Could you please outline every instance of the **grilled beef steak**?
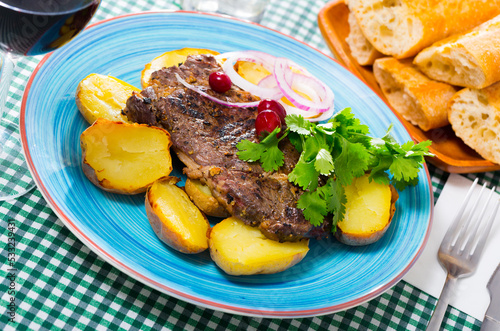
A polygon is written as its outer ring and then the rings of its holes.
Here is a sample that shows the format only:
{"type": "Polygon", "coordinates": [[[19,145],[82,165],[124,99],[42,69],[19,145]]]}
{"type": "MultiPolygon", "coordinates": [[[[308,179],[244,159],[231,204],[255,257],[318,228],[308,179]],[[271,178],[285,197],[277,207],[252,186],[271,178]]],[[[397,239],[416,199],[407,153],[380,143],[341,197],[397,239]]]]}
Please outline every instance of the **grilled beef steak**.
{"type": "Polygon", "coordinates": [[[150,85],[139,94],[136,93],[128,99],[124,112],[131,121],[162,127],[170,132],[174,149],[182,162],[186,165],[184,171],[189,178],[199,179],[209,187],[216,198],[231,214],[241,219],[247,224],[258,227],[270,239],[282,241],[295,241],[304,238],[319,238],[327,236],[331,227],[331,222],[325,221],[321,227],[314,227],[305,219],[301,210],[296,207],[297,201],[302,191],[287,180],[287,175],[298,160],[299,154],[286,138],[281,142],[285,157],[284,165],[276,172],[269,173],[264,171],[258,163],[246,163],[238,158],[236,144],[245,138],[256,142],[255,131],[256,107],[248,108],[227,107],[212,101],[185,87],[177,80],[175,73],[191,84],[202,87],[206,93],[211,93],[220,99],[232,102],[245,102],[259,100],[253,95],[234,86],[227,92],[219,94],[209,88],[208,77],[213,72],[222,70],[213,57],[206,55],[189,56],[184,64],[160,70],[152,74],[150,85]]]}

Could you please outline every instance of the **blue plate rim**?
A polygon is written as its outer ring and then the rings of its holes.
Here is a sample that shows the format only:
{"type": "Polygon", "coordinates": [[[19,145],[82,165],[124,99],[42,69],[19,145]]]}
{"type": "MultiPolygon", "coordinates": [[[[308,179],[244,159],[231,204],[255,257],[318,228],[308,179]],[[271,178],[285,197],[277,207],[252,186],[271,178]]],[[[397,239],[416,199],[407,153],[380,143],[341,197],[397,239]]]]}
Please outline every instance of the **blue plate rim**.
{"type": "MultiPolygon", "coordinates": [[[[43,57],[34,70],[29,79],[23,95],[20,114],[20,129],[22,146],[29,169],[38,189],[52,210],[72,233],[96,254],[122,272],[147,285],[161,292],[190,303],[223,312],[248,316],[275,318],[297,318],[318,316],[345,310],[362,304],[384,293],[402,279],[419,258],[428,240],[433,221],[434,198],[432,188],[432,183],[427,164],[424,163],[423,167],[429,187],[429,217],[427,230],[419,248],[414,257],[401,272],[379,287],[374,289],[369,293],[356,299],[337,305],[320,308],[304,310],[269,310],[241,307],[215,302],[187,294],[153,280],[137,272],[111,255],[98,245],[79,228],[73,222],[61,209],[52,197],[49,191],[45,186],[36,169],[28,146],[25,121],[26,105],[32,84],[38,72],[53,53],[49,53],[43,57]]],[[[88,26],[85,30],[90,29],[108,22],[130,17],[152,14],[186,14],[193,14],[214,16],[254,25],[282,35],[318,52],[343,67],[350,72],[348,68],[342,63],[312,46],[293,37],[271,28],[255,23],[221,14],[178,10],[163,10],[159,11],[146,11],[121,15],[96,22],[88,26]]],[[[353,76],[370,89],[374,94],[378,96],[370,86],[353,74],[353,76]]],[[[411,137],[405,126],[403,126],[404,131],[411,137]]],[[[399,120],[399,115],[394,113],[390,107],[388,107],[399,120]]]]}

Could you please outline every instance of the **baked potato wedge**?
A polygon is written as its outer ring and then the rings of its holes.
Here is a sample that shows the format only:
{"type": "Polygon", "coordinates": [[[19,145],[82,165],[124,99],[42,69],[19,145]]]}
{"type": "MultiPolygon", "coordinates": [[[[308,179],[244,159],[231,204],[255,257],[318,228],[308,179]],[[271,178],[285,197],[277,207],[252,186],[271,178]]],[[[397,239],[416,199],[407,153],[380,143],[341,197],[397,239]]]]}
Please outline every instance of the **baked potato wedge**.
{"type": "Polygon", "coordinates": [[[184,187],[186,192],[197,207],[208,216],[218,217],[223,218],[231,216],[227,211],[218,201],[212,194],[209,188],[198,180],[191,179],[187,178],[186,182],[184,187]]]}
{"type": "Polygon", "coordinates": [[[122,114],[122,109],[125,108],[126,102],[133,92],[141,92],[139,89],[117,78],[94,73],[89,75],[78,84],[75,97],[77,108],[89,124],[93,124],[98,118],[105,118],[112,121],[129,122],[126,116],[122,114]]]}
{"type": "Polygon", "coordinates": [[[189,198],[185,191],[175,185],[178,179],[174,177],[170,177],[156,182],[147,190],[145,205],[148,219],[155,233],[161,241],[176,250],[183,253],[193,254],[201,252],[208,248],[208,234],[210,231],[210,225],[204,214],[197,208],[189,198]]]}
{"type": "Polygon", "coordinates": [[[114,122],[100,117],[96,122],[82,133],[80,137],[80,143],[82,150],[82,164],[83,172],[92,183],[104,190],[111,192],[123,194],[135,194],[143,192],[157,180],[169,175],[172,170],[172,161],[169,149],[171,145],[170,135],[166,130],[141,124],[133,123],[114,122]]]}
{"type": "Polygon", "coordinates": [[[263,235],[259,229],[245,224],[239,218],[231,217],[220,222],[214,226],[210,232],[209,239],[210,254],[214,262],[226,273],[230,275],[238,275],[271,274],[283,271],[293,266],[302,260],[307,255],[309,240],[305,239],[298,242],[281,242],[270,240],[263,235]]]}
{"type": "Polygon", "coordinates": [[[218,52],[206,49],[188,48],[183,48],[177,50],[169,51],[153,59],[150,63],[146,64],[141,74],[141,85],[143,89],[150,85],[149,83],[152,73],[163,68],[167,68],[172,66],[176,66],[185,61],[188,55],[209,54],[215,55],[219,54],[218,52]]]}
{"type": "Polygon", "coordinates": [[[390,224],[395,211],[395,204],[399,196],[397,192],[392,185],[387,185],[379,184],[373,181],[369,182],[368,175],[354,179],[353,183],[345,188],[347,201],[346,206],[346,212],[343,220],[337,224],[336,238],[341,242],[348,245],[355,246],[367,245],[375,242],[383,236],[390,224]]]}

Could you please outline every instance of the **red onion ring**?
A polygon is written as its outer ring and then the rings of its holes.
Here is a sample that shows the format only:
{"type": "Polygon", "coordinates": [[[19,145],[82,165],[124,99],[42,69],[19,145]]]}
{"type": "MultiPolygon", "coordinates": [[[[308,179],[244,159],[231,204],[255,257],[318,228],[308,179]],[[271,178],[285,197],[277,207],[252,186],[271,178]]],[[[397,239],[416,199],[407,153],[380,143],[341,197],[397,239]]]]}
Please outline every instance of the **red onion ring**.
{"type": "Polygon", "coordinates": [[[226,60],[222,65],[223,70],[229,77],[233,83],[242,89],[249,92],[254,95],[264,99],[270,98],[276,100],[281,98],[283,94],[282,93],[278,86],[270,88],[256,85],[248,81],[239,75],[234,68],[235,63],[238,61],[245,61],[260,64],[268,71],[273,72],[274,68],[275,57],[266,53],[255,51],[246,51],[244,52],[234,52],[224,53],[216,56],[216,59],[221,59],[225,58],[226,60]]]}
{"type": "MultiPolygon", "coordinates": [[[[333,115],[334,107],[333,108],[334,95],[330,88],[313,76],[304,68],[285,58],[277,58],[269,54],[258,51],[239,51],[220,54],[214,57],[220,64],[222,59],[226,59],[221,65],[224,71],[235,85],[263,99],[271,99],[276,100],[284,106],[288,114],[298,114],[311,121],[321,121],[327,119],[333,115]],[[239,61],[245,61],[260,64],[272,74],[264,78],[256,85],[248,81],[238,74],[234,68],[235,63],[239,61]],[[291,106],[280,100],[285,97],[295,106],[291,106]],[[309,98],[304,97],[298,93],[306,94],[309,98]]],[[[256,107],[260,101],[241,103],[226,102],[208,94],[199,87],[188,83],[176,74],[177,79],[186,87],[213,101],[228,107],[256,107]]]]}
{"type": "Polygon", "coordinates": [[[250,107],[257,107],[260,101],[246,102],[237,103],[224,101],[213,96],[203,91],[200,87],[192,85],[187,82],[183,79],[176,73],[175,75],[178,81],[187,88],[194,91],[207,98],[224,106],[231,107],[245,108],[250,107]]]}
{"type": "Polygon", "coordinates": [[[281,101],[277,101],[285,108],[287,115],[292,114],[299,115],[312,122],[317,122],[326,120],[330,119],[334,112],[334,108],[333,106],[328,110],[324,112],[320,113],[316,112],[302,110],[296,107],[292,106],[291,106],[280,100],[281,101]]]}
{"type": "Polygon", "coordinates": [[[288,100],[298,108],[302,110],[318,112],[326,112],[333,106],[334,96],[332,91],[322,82],[315,77],[292,72],[292,68],[302,68],[290,60],[285,58],[276,58],[274,74],[278,86],[288,100]],[[293,90],[293,87],[300,88],[301,85],[308,86],[317,92],[321,100],[317,102],[306,99],[293,90]]]}
{"type": "Polygon", "coordinates": [[[277,87],[277,84],[273,74],[272,74],[265,77],[259,81],[258,86],[261,86],[267,88],[277,87]]]}
{"type": "MultiPolygon", "coordinates": [[[[287,113],[287,114],[291,114],[300,115],[312,122],[327,120],[333,115],[334,111],[333,105],[326,111],[322,113],[309,110],[303,110],[294,106],[290,105],[280,99],[278,102],[283,105],[287,113]]],[[[302,92],[306,95],[310,97],[312,102],[318,103],[321,102],[322,97],[318,95],[318,91],[314,89],[304,81],[302,83],[302,78],[296,80],[292,86],[295,91],[302,92]]],[[[276,86],[276,79],[271,76],[267,76],[260,81],[258,85],[265,87],[272,87],[276,86]]],[[[313,77],[303,68],[294,66],[291,70],[297,70],[302,73],[308,77],[313,77]]]]}

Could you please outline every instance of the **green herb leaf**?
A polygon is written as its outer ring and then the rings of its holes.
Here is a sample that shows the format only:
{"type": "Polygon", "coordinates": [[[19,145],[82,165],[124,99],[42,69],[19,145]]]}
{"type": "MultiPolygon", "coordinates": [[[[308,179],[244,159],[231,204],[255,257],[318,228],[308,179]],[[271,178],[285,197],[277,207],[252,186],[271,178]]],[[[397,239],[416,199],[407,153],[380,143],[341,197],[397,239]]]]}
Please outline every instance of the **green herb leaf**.
{"type": "Polygon", "coordinates": [[[420,164],[418,161],[412,158],[405,158],[404,156],[396,155],[393,160],[392,165],[388,168],[393,175],[396,181],[404,181],[406,182],[413,178],[417,177],[419,172],[420,164]]]}
{"type": "Polygon", "coordinates": [[[265,172],[276,171],[284,164],[284,155],[278,146],[280,139],[276,136],[280,133],[280,128],[277,128],[259,143],[252,142],[248,140],[242,140],[235,146],[240,150],[236,153],[240,159],[249,162],[253,162],[260,161],[265,172]]]}
{"type": "Polygon", "coordinates": [[[377,159],[374,159],[378,162],[376,164],[372,165],[370,172],[369,179],[374,181],[380,184],[386,185],[390,184],[390,179],[389,175],[387,171],[392,163],[393,160],[391,156],[387,156],[385,157],[381,157],[377,159]]]}
{"type": "Polygon", "coordinates": [[[370,172],[369,179],[385,185],[392,184],[400,191],[409,185],[417,185],[418,175],[426,156],[433,156],[428,150],[429,140],[415,145],[411,140],[401,145],[391,136],[392,124],[388,129],[385,135],[380,138],[369,137],[369,129],[356,118],[349,107],[334,115],[327,123],[312,123],[298,115],[286,115],[287,128],[282,138],[277,138],[278,128],[258,144],[243,139],[237,146],[240,159],[250,162],[260,162],[265,171],[277,170],[284,164],[284,154],[279,148],[279,141],[286,136],[301,155],[293,170],[288,174],[288,180],[304,190],[297,203],[297,207],[303,210],[305,218],[315,226],[320,225],[329,213],[333,216],[333,232],[336,228],[336,224],[344,218],[346,201],[344,187],[351,184],[353,179],[370,172]],[[326,178],[326,184],[320,186],[320,177],[326,178]]]}
{"type": "Polygon", "coordinates": [[[262,153],[260,159],[262,163],[262,166],[265,171],[269,171],[273,170],[276,171],[284,164],[284,153],[279,149],[277,144],[268,146],[262,153]]]}
{"type": "Polygon", "coordinates": [[[334,180],[333,178],[329,178],[326,184],[320,189],[323,189],[328,211],[333,214],[332,225],[332,230],[335,231],[336,225],[339,221],[343,220],[345,214],[347,198],[346,197],[344,188],[338,180],[334,180]]]}
{"type": "Polygon", "coordinates": [[[336,175],[341,184],[345,186],[350,185],[355,177],[359,177],[365,174],[368,169],[368,163],[370,159],[370,155],[366,148],[362,144],[356,143],[352,143],[344,139],[342,141],[342,151],[335,161],[334,163],[336,175]]]}
{"type": "Polygon", "coordinates": [[[330,174],[334,169],[333,160],[332,156],[328,150],[322,148],[318,151],[314,165],[315,168],[320,174],[325,175],[330,175],[330,174]]]}
{"type": "Polygon", "coordinates": [[[260,160],[262,153],[265,151],[266,147],[264,144],[255,143],[248,140],[241,140],[237,145],[238,150],[237,154],[240,159],[244,161],[251,162],[255,162],[260,160]]]}
{"type": "Polygon", "coordinates": [[[289,181],[300,187],[305,190],[315,190],[318,185],[318,181],[320,173],[316,170],[315,166],[314,161],[307,162],[302,156],[295,166],[293,170],[289,173],[288,177],[289,181]]]}
{"type": "Polygon", "coordinates": [[[289,131],[288,134],[288,138],[289,140],[299,153],[302,153],[304,140],[303,136],[295,132],[289,131]]]}
{"type": "Polygon", "coordinates": [[[313,191],[308,191],[303,193],[298,200],[297,207],[303,210],[304,216],[312,225],[317,226],[321,225],[324,219],[328,212],[326,205],[326,201],[321,196],[321,191],[317,190],[313,191]]]}
{"type": "Polygon", "coordinates": [[[347,139],[353,135],[353,133],[357,133],[362,135],[360,137],[366,138],[366,136],[369,132],[369,128],[365,125],[360,122],[351,111],[351,108],[345,108],[334,116],[330,121],[337,122],[336,127],[336,132],[341,135],[347,139]]]}
{"type": "Polygon", "coordinates": [[[290,131],[295,132],[301,135],[310,135],[310,132],[311,126],[312,128],[314,124],[302,117],[303,116],[291,114],[286,116],[285,119],[287,126],[288,127],[290,131]]]}

